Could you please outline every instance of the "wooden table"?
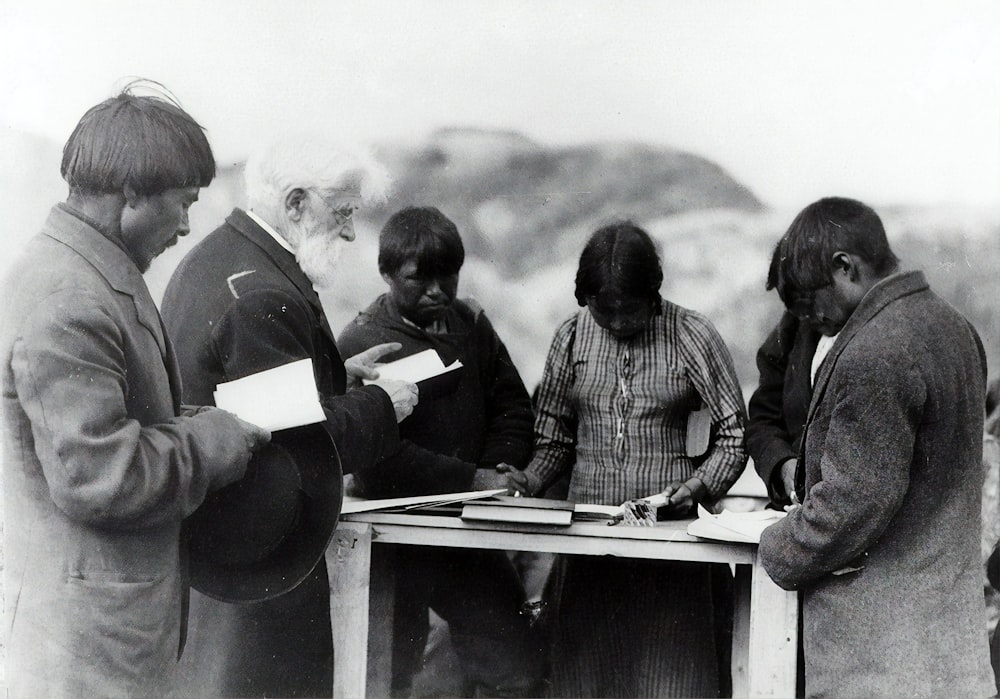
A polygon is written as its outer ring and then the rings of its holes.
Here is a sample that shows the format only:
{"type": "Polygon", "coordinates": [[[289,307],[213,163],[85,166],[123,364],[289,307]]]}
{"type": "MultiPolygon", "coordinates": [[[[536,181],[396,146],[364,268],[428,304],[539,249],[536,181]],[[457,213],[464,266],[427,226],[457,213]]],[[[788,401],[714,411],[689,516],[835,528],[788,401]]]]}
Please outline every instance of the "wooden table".
{"type": "Polygon", "coordinates": [[[687,521],[663,522],[652,528],[609,526],[603,523],[575,523],[568,527],[465,522],[454,516],[370,513],[343,515],[326,555],[331,575],[331,607],[335,653],[334,698],[389,697],[393,571],[380,569],[372,571],[372,543],[382,543],[616,556],[633,558],[726,563],[735,564],[737,593],[732,660],[734,697],[795,697],[797,612],[796,594],[783,591],[772,582],[758,562],[755,545],[709,541],[687,535],[687,521]]]}

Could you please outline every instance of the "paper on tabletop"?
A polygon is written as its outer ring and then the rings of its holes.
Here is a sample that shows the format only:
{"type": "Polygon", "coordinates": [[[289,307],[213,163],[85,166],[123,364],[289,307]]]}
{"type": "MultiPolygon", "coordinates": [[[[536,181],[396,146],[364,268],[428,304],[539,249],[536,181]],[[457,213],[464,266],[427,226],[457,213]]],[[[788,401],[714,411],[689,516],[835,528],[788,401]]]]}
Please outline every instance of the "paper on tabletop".
{"type": "Polygon", "coordinates": [[[785,517],[785,512],[767,509],[748,512],[733,512],[726,510],[719,514],[712,514],[699,504],[698,509],[698,518],[688,525],[687,533],[694,536],[719,540],[752,543],[759,543],[761,534],[767,527],[785,517]]]}
{"type": "MultiPolygon", "coordinates": [[[[408,356],[398,360],[377,366],[380,379],[395,379],[407,381],[414,383],[460,368],[462,364],[458,359],[446,367],[436,351],[431,348],[416,354],[408,356]]],[[[373,382],[366,379],[362,382],[367,385],[373,382]]]]}
{"type": "Polygon", "coordinates": [[[306,358],[235,380],[219,384],[214,393],[216,406],[234,413],[242,419],[270,430],[275,431],[325,421],[325,415],[319,401],[311,358],[306,358]]]}
{"type": "Polygon", "coordinates": [[[380,499],[367,499],[348,496],[344,496],[341,510],[342,514],[358,513],[386,509],[392,509],[412,507],[440,505],[446,503],[455,503],[489,497],[507,493],[506,489],[476,491],[380,499]]]}

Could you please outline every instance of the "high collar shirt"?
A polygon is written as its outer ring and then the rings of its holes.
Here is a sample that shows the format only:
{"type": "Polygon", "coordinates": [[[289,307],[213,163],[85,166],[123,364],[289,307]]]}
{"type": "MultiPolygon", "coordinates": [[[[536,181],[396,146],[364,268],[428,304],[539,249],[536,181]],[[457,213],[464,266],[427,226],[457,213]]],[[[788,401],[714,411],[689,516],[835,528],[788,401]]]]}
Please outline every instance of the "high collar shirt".
{"type": "Polygon", "coordinates": [[[291,253],[296,253],[287,240],[280,234],[266,221],[253,211],[247,210],[244,213],[250,218],[265,232],[273,239],[284,249],[291,253]]]}

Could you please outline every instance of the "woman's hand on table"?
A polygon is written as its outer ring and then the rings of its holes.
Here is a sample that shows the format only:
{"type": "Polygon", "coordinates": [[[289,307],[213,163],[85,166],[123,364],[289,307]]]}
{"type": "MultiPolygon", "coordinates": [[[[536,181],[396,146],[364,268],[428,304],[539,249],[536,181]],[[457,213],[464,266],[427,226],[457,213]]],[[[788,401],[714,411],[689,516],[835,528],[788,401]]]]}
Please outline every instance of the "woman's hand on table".
{"type": "Polygon", "coordinates": [[[653,526],[658,519],[681,519],[691,516],[698,503],[702,501],[708,492],[700,478],[694,477],[685,481],[679,481],[672,483],[661,493],[644,498],[631,499],[623,503],[623,523],[632,526],[653,526]]]}
{"type": "Polygon", "coordinates": [[[682,519],[690,516],[695,512],[697,504],[703,501],[707,493],[707,489],[700,478],[693,477],[685,481],[671,483],[661,494],[667,500],[661,509],[666,519],[682,519]]]}

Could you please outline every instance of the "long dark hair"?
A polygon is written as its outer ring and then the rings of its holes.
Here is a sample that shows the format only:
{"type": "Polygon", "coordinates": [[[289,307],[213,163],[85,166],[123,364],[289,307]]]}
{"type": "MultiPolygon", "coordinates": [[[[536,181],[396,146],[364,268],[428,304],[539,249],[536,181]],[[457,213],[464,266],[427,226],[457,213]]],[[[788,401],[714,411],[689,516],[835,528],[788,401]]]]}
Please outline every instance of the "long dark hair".
{"type": "Polygon", "coordinates": [[[587,305],[587,298],[597,296],[604,292],[650,300],[653,304],[659,301],[659,290],[663,280],[662,266],[655,244],[646,232],[630,221],[623,221],[607,225],[599,229],[590,237],[581,254],[575,282],[575,296],[580,307],[587,305]]]}

